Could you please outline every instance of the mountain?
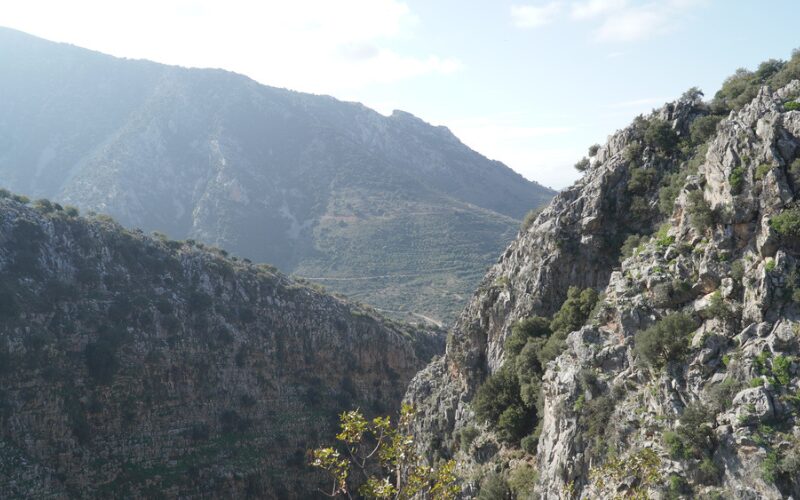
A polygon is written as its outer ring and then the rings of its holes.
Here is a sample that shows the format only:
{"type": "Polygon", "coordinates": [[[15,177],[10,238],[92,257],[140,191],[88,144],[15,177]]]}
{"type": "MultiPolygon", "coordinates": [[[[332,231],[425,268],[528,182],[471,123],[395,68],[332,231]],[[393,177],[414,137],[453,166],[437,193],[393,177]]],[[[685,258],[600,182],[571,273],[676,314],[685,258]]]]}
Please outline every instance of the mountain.
{"type": "Polygon", "coordinates": [[[75,205],[82,209],[110,214],[126,226],[160,231],[176,239],[193,239],[312,280],[401,316],[410,313],[450,322],[496,256],[513,238],[525,213],[549,201],[555,192],[521,177],[503,164],[484,157],[465,146],[446,127],[434,127],[405,112],[396,111],[388,118],[359,104],[265,86],[240,75],[220,70],[187,69],[139,60],[124,60],[71,46],[46,41],[0,27],[0,183],[15,192],[75,205]]]}
{"type": "Polygon", "coordinates": [[[0,498],[242,497],[269,498],[313,498],[322,478],[307,465],[306,451],[328,441],[337,430],[338,413],[357,406],[371,415],[397,412],[405,386],[414,374],[442,348],[443,335],[391,322],[364,308],[290,280],[270,266],[253,264],[195,244],[148,238],[139,231],[127,231],[105,215],[82,219],[74,209],[43,201],[31,205],[4,190],[0,194],[0,498]]]}
{"type": "Polygon", "coordinates": [[[413,379],[405,399],[419,410],[414,438],[431,461],[455,457],[465,498],[797,498],[800,493],[800,250],[800,51],[789,62],[767,61],[754,72],[738,71],[708,104],[696,89],[613,134],[603,147],[591,149],[584,177],[561,193],[506,250],[486,276],[449,333],[446,352],[413,379]]]}

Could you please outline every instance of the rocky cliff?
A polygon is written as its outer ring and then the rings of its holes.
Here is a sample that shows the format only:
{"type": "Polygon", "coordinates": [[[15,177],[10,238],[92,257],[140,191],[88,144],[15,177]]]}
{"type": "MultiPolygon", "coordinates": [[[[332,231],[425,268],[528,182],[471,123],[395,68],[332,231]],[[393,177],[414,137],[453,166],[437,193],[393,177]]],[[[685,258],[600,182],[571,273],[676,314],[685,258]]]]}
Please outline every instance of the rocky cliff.
{"type": "Polygon", "coordinates": [[[0,204],[0,498],[222,497],[313,498],[320,478],[307,466],[306,450],[332,439],[341,410],[359,407],[371,414],[396,412],[407,382],[441,347],[441,336],[388,321],[364,308],[289,280],[271,267],[229,258],[221,250],[205,249],[201,244],[146,237],[140,231],[127,231],[107,217],[80,218],[75,209],[43,201],[25,205],[25,200],[2,190],[0,204]]]}
{"type": "Polygon", "coordinates": [[[142,61],[125,60],[0,28],[0,138],[0,185],[15,192],[50,199],[113,216],[125,226],[161,231],[176,239],[191,238],[306,278],[394,313],[414,312],[450,323],[495,257],[513,238],[526,211],[550,201],[555,192],[525,179],[503,164],[488,159],[464,145],[447,128],[433,126],[401,110],[386,117],[362,105],[258,84],[243,76],[219,70],[188,69],[142,61]]]}
{"type": "Polygon", "coordinates": [[[755,83],[779,81],[765,76],[734,96],[742,103],[730,106],[723,91],[709,106],[694,90],[611,136],[605,145],[593,151],[585,177],[558,195],[494,265],[449,334],[446,354],[413,379],[406,398],[422,412],[416,431],[419,443],[431,459],[453,456],[458,460],[465,496],[535,498],[590,498],[637,497],[780,498],[800,494],[798,395],[800,388],[797,260],[800,217],[795,198],[800,181],[800,129],[799,80],[772,89],[755,83]]]}

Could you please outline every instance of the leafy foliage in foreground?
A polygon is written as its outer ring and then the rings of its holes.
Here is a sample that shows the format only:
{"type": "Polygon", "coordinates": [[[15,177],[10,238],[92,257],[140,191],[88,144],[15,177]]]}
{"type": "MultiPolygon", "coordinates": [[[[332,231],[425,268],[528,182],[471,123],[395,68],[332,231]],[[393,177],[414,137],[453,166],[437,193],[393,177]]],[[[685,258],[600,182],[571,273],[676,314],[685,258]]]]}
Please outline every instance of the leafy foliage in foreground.
{"type": "Polygon", "coordinates": [[[341,431],[336,437],[346,447],[346,455],[331,447],[314,449],[312,465],[327,471],[333,482],[329,496],[336,497],[354,498],[354,493],[367,498],[388,499],[411,499],[420,495],[435,500],[453,500],[459,492],[454,473],[455,461],[449,461],[437,468],[426,466],[416,452],[413,439],[409,434],[409,429],[415,413],[409,405],[403,405],[397,428],[393,427],[389,417],[377,417],[368,421],[358,409],[341,414],[341,431]]]}
{"type": "Polygon", "coordinates": [[[601,466],[594,468],[590,471],[590,477],[594,487],[598,490],[607,494],[606,498],[620,498],[640,499],[644,500],[650,498],[647,491],[662,484],[663,478],[659,470],[662,461],[655,452],[647,447],[632,454],[625,459],[613,458],[609,460],[601,466]],[[627,478],[634,478],[634,487],[622,493],[608,491],[612,487],[627,478]]]}

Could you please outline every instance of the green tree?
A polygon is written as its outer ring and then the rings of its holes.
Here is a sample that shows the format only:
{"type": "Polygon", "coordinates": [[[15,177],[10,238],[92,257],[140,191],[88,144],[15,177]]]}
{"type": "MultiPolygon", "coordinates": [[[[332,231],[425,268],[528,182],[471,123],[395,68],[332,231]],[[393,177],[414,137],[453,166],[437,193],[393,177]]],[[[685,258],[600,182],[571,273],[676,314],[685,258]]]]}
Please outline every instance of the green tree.
{"type": "Polygon", "coordinates": [[[677,145],[679,139],[676,132],[672,128],[669,123],[662,120],[655,119],[651,120],[645,132],[644,138],[645,142],[656,147],[663,152],[669,152],[677,145]]]}
{"type": "Polygon", "coordinates": [[[688,315],[681,313],[674,313],[666,316],[650,327],[642,331],[636,333],[634,339],[636,352],[644,361],[655,367],[664,366],[668,361],[681,359],[689,348],[689,335],[695,327],[694,321],[688,315]]]}
{"type": "Polygon", "coordinates": [[[336,437],[346,449],[346,455],[332,447],[324,447],[313,450],[312,466],[326,470],[333,481],[330,491],[324,493],[332,497],[354,498],[354,494],[368,498],[402,500],[421,497],[437,500],[455,499],[459,491],[454,474],[455,461],[449,461],[436,468],[425,465],[416,452],[414,440],[408,433],[415,414],[411,406],[403,404],[397,428],[392,425],[389,417],[377,417],[368,421],[359,410],[347,411],[340,416],[341,430],[336,437]]]}

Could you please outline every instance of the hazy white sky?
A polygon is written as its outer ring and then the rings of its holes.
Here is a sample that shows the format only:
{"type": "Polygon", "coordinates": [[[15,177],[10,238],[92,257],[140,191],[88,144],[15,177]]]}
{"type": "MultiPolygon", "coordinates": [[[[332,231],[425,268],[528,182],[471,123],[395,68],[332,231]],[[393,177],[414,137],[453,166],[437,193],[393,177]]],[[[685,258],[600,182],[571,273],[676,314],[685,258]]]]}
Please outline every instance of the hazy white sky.
{"type": "Polygon", "coordinates": [[[0,24],[56,41],[66,42],[122,57],[143,58],[182,66],[217,67],[243,73],[265,84],[359,101],[384,113],[401,108],[437,125],[447,125],[467,144],[490,158],[501,160],[530,179],[561,189],[579,176],[572,167],[588,148],[636,116],[698,84],[710,97],[725,77],[741,66],[751,66],[769,57],[786,58],[800,43],[796,26],[797,0],[555,0],[537,1],[393,0],[195,1],[0,0],[0,24]]]}

